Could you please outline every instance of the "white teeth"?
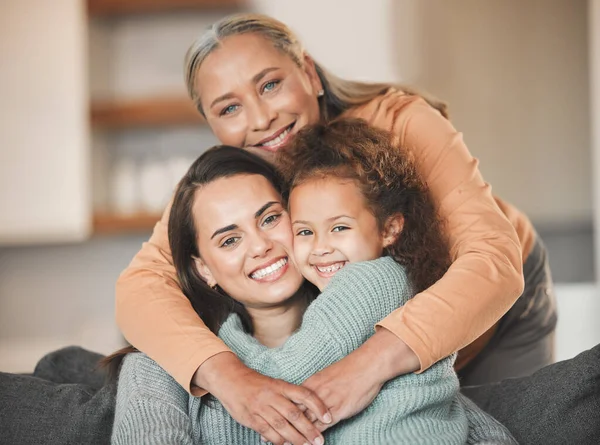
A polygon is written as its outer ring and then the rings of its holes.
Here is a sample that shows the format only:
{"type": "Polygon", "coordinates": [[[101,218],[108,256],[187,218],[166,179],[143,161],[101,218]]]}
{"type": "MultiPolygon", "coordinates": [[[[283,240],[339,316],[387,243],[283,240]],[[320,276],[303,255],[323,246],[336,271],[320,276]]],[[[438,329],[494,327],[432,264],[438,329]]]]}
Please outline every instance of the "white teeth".
{"type": "Polygon", "coordinates": [[[256,271],[250,275],[252,279],[260,279],[277,271],[287,264],[288,260],[287,258],[284,258],[265,268],[256,271]]]}
{"type": "Polygon", "coordinates": [[[281,143],[291,131],[291,127],[288,127],[288,128],[275,138],[262,144],[261,145],[269,147],[277,145],[281,143]]]}
{"type": "Polygon", "coordinates": [[[321,266],[315,265],[316,269],[320,272],[323,273],[329,273],[336,272],[345,266],[345,262],[339,262],[328,266],[321,266]]]}

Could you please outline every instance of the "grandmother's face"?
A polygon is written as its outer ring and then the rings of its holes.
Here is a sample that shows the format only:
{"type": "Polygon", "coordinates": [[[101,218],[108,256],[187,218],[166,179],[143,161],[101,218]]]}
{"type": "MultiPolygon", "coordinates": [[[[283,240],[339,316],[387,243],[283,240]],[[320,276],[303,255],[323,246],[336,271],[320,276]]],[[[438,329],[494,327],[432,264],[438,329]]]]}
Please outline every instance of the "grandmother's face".
{"type": "Polygon", "coordinates": [[[305,57],[301,68],[288,55],[277,49],[266,38],[254,33],[227,37],[202,63],[197,72],[195,87],[208,123],[219,140],[224,144],[246,149],[272,161],[276,151],[287,144],[296,132],[307,124],[316,123],[319,119],[318,93],[322,88],[311,58],[305,57]]]}
{"type": "Polygon", "coordinates": [[[198,271],[210,286],[217,284],[230,296],[244,305],[248,310],[269,308],[284,305],[297,291],[304,280],[295,265],[292,256],[293,250],[290,218],[281,201],[280,195],[266,178],[260,175],[237,175],[216,180],[197,189],[192,211],[197,234],[198,249],[201,257],[196,260],[198,271]]]}

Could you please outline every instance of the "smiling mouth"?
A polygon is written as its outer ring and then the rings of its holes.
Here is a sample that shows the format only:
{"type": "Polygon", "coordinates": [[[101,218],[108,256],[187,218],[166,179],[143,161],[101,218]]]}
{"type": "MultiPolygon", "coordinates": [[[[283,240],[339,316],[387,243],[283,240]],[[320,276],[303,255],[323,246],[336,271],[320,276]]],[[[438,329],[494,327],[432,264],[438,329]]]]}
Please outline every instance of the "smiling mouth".
{"type": "Polygon", "coordinates": [[[249,275],[251,279],[259,281],[273,281],[279,278],[287,269],[288,262],[288,258],[284,257],[266,267],[259,269],[255,271],[249,275]]]}
{"type": "Polygon", "coordinates": [[[327,278],[332,276],[340,270],[346,265],[347,261],[341,261],[339,262],[329,263],[325,265],[320,265],[314,264],[313,267],[320,276],[327,278]]]}
{"type": "Polygon", "coordinates": [[[275,151],[279,148],[287,143],[292,130],[296,122],[294,122],[286,127],[283,131],[279,132],[276,136],[271,138],[272,139],[265,140],[255,145],[256,147],[266,149],[271,151],[275,151]]]}

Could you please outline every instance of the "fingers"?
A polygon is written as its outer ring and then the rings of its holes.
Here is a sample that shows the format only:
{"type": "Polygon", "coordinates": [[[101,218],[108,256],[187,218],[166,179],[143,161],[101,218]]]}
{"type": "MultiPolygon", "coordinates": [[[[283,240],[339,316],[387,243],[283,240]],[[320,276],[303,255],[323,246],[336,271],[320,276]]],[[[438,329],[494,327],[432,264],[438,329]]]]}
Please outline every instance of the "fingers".
{"type": "Polygon", "coordinates": [[[294,404],[288,401],[284,406],[278,406],[264,411],[263,418],[271,426],[280,437],[284,438],[290,443],[294,445],[302,445],[306,444],[321,445],[324,443],[324,439],[318,430],[303,414],[294,404]]]}
{"type": "Polygon", "coordinates": [[[377,101],[379,105],[376,111],[371,117],[369,121],[370,124],[384,130],[391,131],[397,115],[397,113],[403,104],[399,99],[405,94],[401,91],[391,89],[377,101]]]}
{"type": "Polygon", "coordinates": [[[326,424],[332,423],[332,416],[324,402],[311,390],[305,387],[301,387],[293,385],[286,386],[284,395],[295,403],[303,405],[310,411],[315,414],[319,420],[326,424]]]}
{"type": "Polygon", "coordinates": [[[268,442],[272,443],[276,445],[282,445],[286,443],[285,439],[276,431],[275,431],[267,421],[257,415],[254,420],[248,427],[252,429],[261,435],[261,440],[264,442],[268,442]]]}

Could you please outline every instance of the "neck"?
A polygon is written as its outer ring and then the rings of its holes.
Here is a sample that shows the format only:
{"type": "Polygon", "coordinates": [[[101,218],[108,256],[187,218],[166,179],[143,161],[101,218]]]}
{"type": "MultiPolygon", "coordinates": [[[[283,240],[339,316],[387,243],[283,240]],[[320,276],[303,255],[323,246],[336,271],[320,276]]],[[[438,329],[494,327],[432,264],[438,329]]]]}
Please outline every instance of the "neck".
{"type": "Polygon", "coordinates": [[[271,307],[253,308],[246,308],[252,319],[254,330],[254,337],[262,344],[270,348],[277,347],[281,345],[288,339],[290,335],[300,327],[303,315],[307,306],[307,301],[302,292],[298,292],[296,295],[281,305],[271,307]]]}

